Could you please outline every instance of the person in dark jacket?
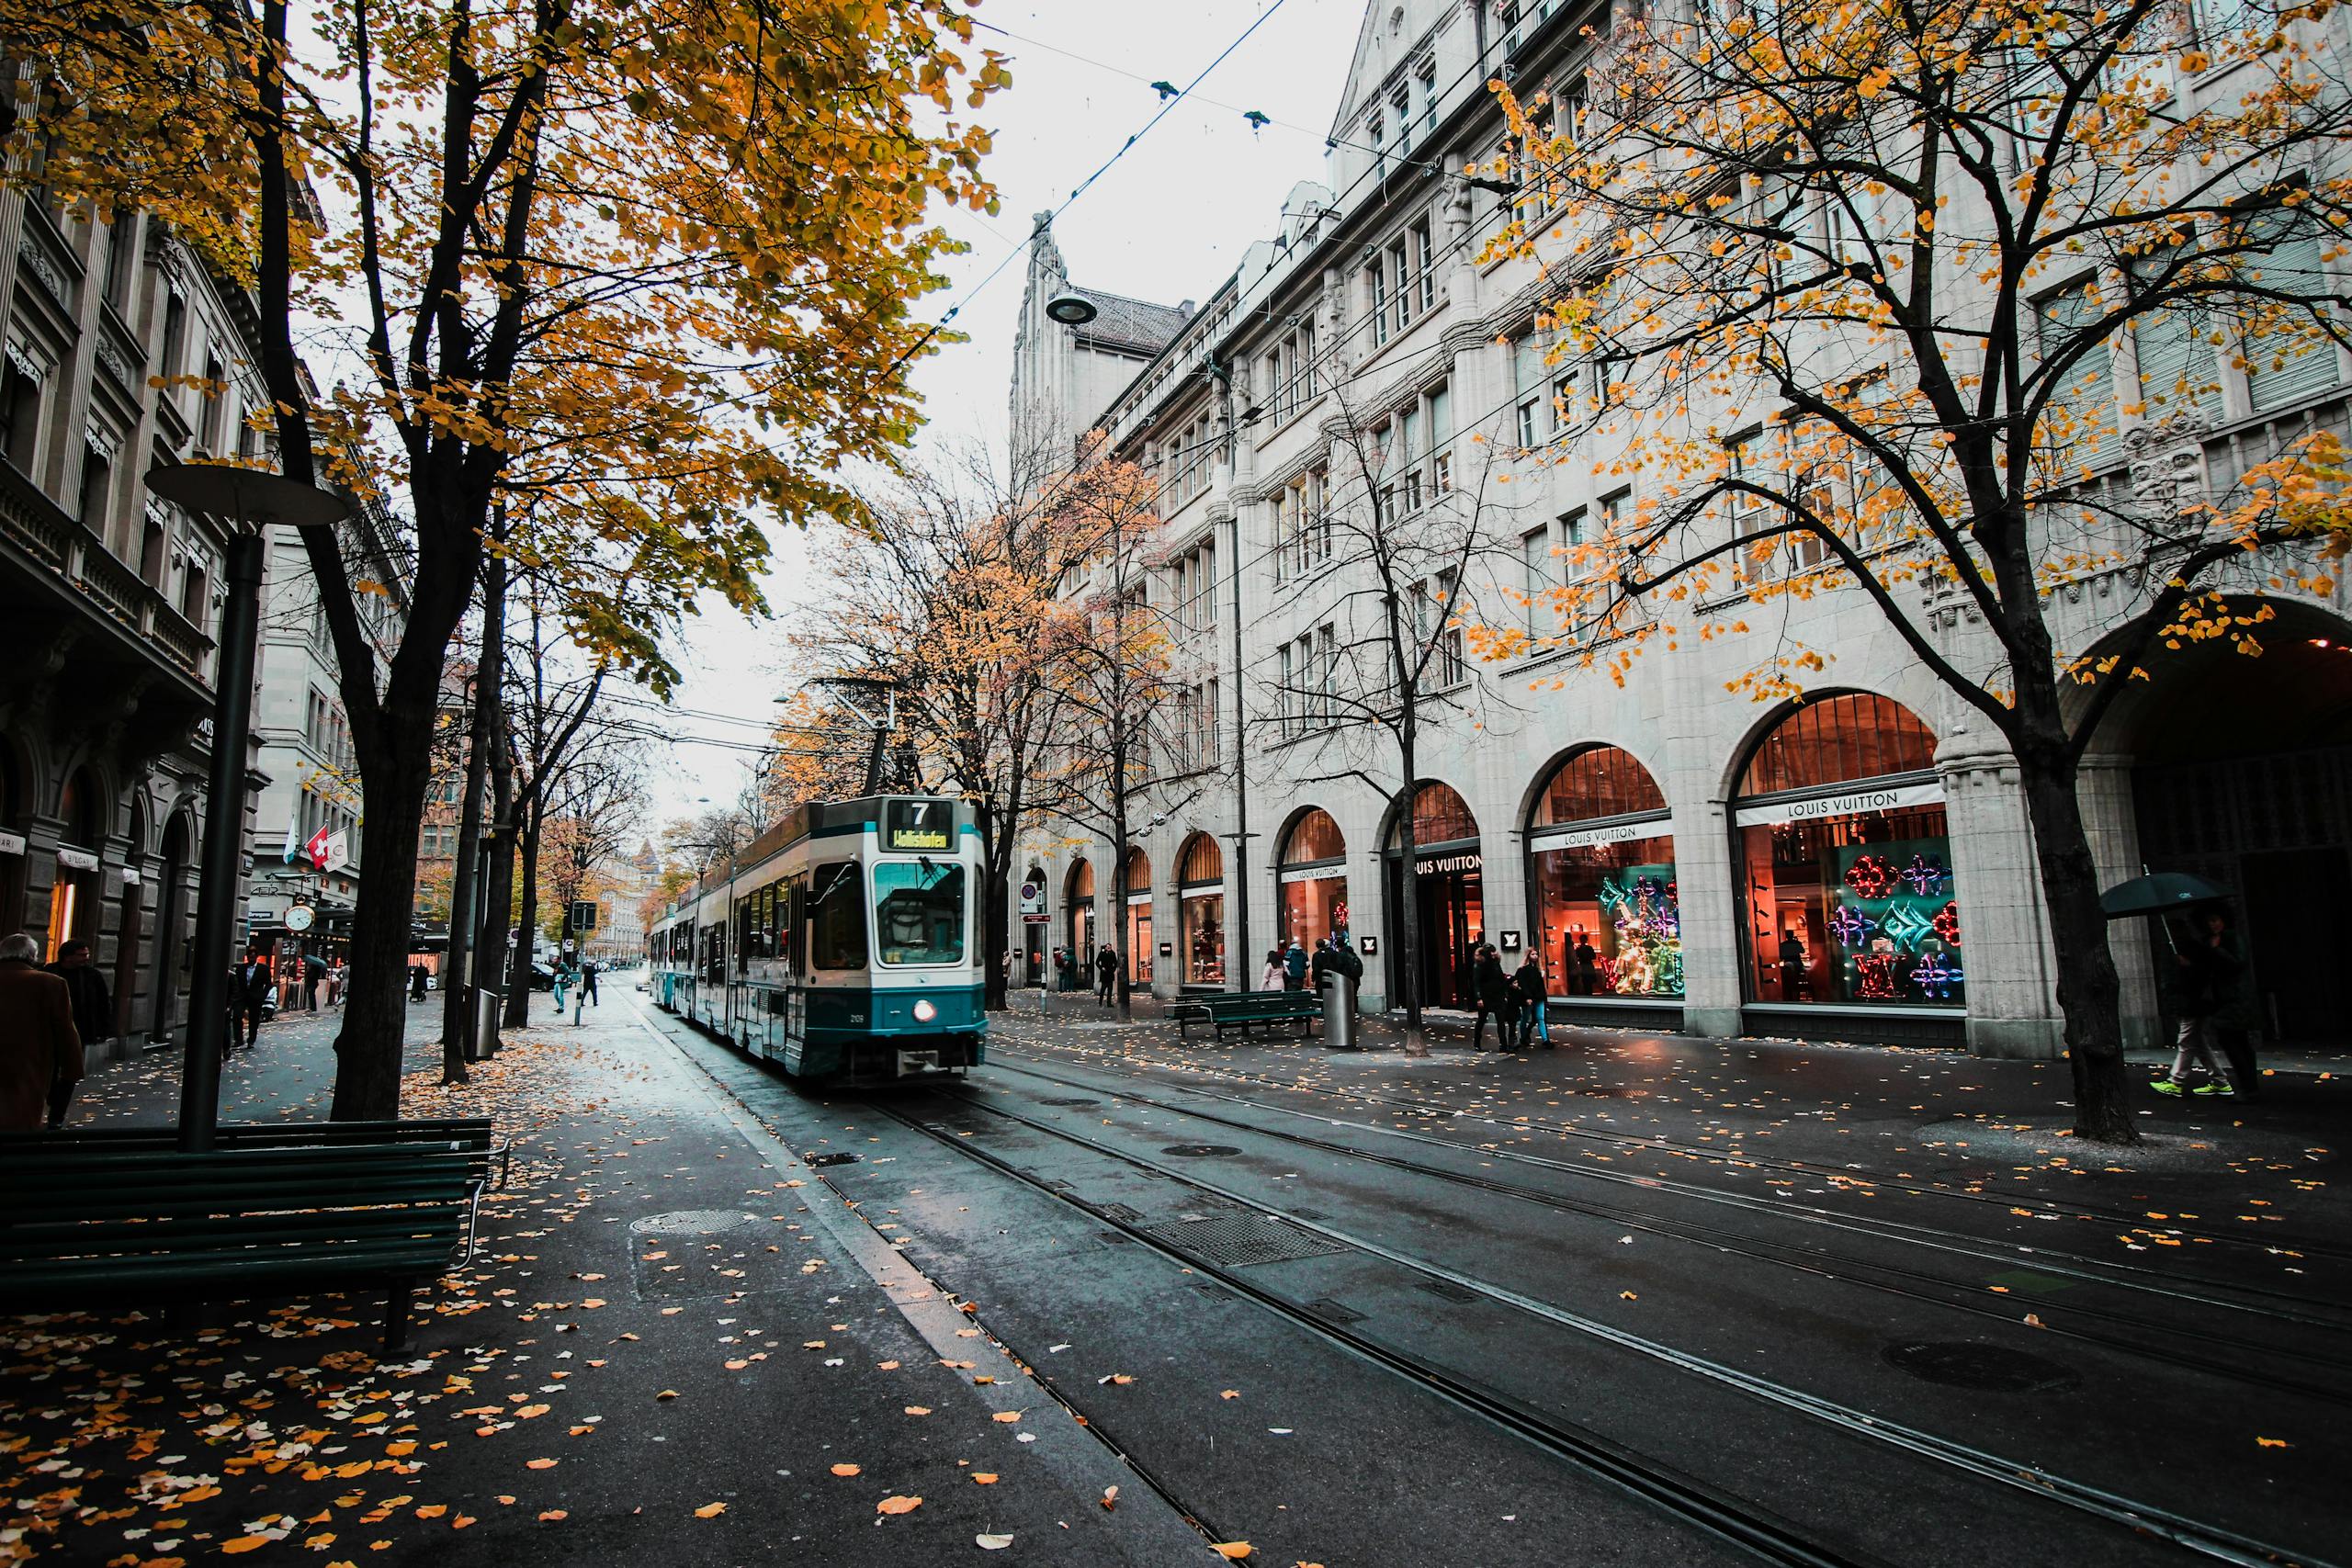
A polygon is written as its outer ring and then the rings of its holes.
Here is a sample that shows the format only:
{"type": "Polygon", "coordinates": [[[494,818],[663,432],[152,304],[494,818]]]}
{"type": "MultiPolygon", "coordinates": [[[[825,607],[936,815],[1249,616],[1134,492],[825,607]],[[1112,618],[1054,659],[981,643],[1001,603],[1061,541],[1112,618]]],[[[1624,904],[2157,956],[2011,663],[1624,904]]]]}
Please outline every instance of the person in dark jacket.
{"type": "Polygon", "coordinates": [[[58,959],[50,970],[65,981],[72,998],[74,1027],[85,1046],[107,1040],[114,1036],[114,1005],[105,976],[92,964],[90,943],[75,938],[61,945],[58,959]]]}
{"type": "Polygon", "coordinates": [[[1100,1005],[1108,1006],[1114,1001],[1119,962],[1117,954],[1110,945],[1103,944],[1094,961],[1097,999],[1100,1005]]]}
{"type": "Polygon", "coordinates": [[[2224,911],[2214,908],[2205,912],[2193,937],[2175,944],[2172,997],[2178,1025],[2176,1057],[2168,1077],[2160,1077],[2151,1085],[2158,1093],[2227,1098],[2233,1093],[2233,1082],[2216,1060],[2213,1048],[2218,1042],[2215,1020],[2237,991],[2244,967],[2224,911]],[[2192,1081],[2192,1061],[2202,1069],[2204,1076],[2192,1081]]]}
{"type": "Polygon", "coordinates": [[[601,966],[593,961],[582,964],[581,984],[583,1001],[589,1005],[600,1005],[597,985],[597,978],[601,966]]]}
{"type": "Polygon", "coordinates": [[[241,1037],[243,1047],[250,1048],[255,1042],[273,977],[263,949],[254,948],[232,973],[230,995],[232,1031],[228,1046],[234,1047],[241,1037]]]}
{"type": "Polygon", "coordinates": [[[1547,987],[1539,956],[1531,952],[1511,977],[1511,984],[1520,1003],[1518,1046],[1524,1050],[1532,1042],[1540,1043],[1544,1049],[1552,1049],[1545,1015],[1547,987]]]}
{"type": "Polygon", "coordinates": [[[1284,973],[1284,989],[1295,991],[1305,988],[1309,964],[1308,954],[1294,935],[1289,941],[1282,955],[1282,964],[1284,973]]]}
{"type": "Polygon", "coordinates": [[[0,941],[0,1131],[30,1132],[61,1124],[74,1089],[83,1074],[82,1043],[74,1021],[74,1000],[64,978],[38,967],[39,946],[30,935],[19,931],[0,941]]]}
{"type": "Polygon", "coordinates": [[[1474,981],[1477,1003],[1472,1040],[1473,1050],[1482,1049],[1486,1022],[1490,1015],[1495,1019],[1497,1050],[1510,1049],[1510,1025],[1515,1010],[1510,983],[1492,945],[1481,945],[1474,967],[1474,981]]]}

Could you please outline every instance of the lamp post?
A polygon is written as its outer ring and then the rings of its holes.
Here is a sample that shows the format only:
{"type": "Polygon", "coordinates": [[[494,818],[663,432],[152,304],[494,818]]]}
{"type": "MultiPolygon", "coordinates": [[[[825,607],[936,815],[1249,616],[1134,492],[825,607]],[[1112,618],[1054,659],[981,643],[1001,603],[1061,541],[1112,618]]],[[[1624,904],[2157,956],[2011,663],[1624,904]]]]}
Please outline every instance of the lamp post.
{"type": "Polygon", "coordinates": [[[156,496],[218,522],[228,534],[223,605],[215,672],[213,731],[200,863],[188,1033],[184,1063],[179,1130],[179,1147],[196,1153],[214,1146],[241,843],[263,558],[262,529],[272,523],[300,528],[332,527],[349,514],[348,504],[339,496],[267,471],[207,464],[161,467],[149,470],[143,482],[156,496]]]}

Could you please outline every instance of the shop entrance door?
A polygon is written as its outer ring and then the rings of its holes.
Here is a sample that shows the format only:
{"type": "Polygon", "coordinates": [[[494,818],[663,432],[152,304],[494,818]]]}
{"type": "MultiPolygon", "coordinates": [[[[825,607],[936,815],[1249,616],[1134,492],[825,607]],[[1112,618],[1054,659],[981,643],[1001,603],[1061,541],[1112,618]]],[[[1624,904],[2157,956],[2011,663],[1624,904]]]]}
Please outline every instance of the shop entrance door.
{"type": "MultiPolygon", "coordinates": [[[[1483,940],[1482,873],[1477,869],[1424,870],[1417,876],[1419,951],[1417,970],[1423,1006],[1450,1008],[1476,1007],[1473,948],[1483,940]]],[[[1401,922],[1392,918],[1388,937],[1390,957],[1389,978],[1391,1000],[1401,1006],[1400,964],[1403,952],[1401,922]]],[[[1401,908],[1401,865],[1392,858],[1388,867],[1390,909],[1401,908]]]]}

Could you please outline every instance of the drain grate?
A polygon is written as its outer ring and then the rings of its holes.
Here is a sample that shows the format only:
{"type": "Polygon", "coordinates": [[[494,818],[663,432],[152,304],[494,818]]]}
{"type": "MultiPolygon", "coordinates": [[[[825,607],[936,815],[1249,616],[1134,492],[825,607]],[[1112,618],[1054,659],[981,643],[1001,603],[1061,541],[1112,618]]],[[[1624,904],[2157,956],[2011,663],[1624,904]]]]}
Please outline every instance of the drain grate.
{"type": "Polygon", "coordinates": [[[1317,1317],[1340,1325],[1351,1325],[1363,1321],[1364,1314],[1340,1303],[1327,1297],[1306,1303],[1306,1310],[1317,1317]]]}
{"type": "Polygon", "coordinates": [[[1125,1204],[1114,1202],[1099,1204],[1100,1212],[1104,1215],[1127,1224],[1138,1224],[1144,1217],[1142,1212],[1125,1204]]]}
{"type": "Polygon", "coordinates": [[[631,1233],[662,1235],[703,1235],[734,1228],[754,1221],[755,1215],[732,1210],[703,1209],[673,1212],[644,1217],[630,1223],[631,1233]]]}
{"type": "Polygon", "coordinates": [[[1238,1147],[1206,1144],[1188,1144],[1168,1146],[1159,1151],[1166,1155],[1188,1157],[1213,1157],[1236,1156],[1241,1152],[1238,1147]]]}
{"type": "Polygon", "coordinates": [[[1464,1303],[1477,1302],[1480,1298],[1477,1292],[1448,1280],[1429,1277],[1415,1277],[1411,1282],[1418,1288],[1429,1293],[1451,1302],[1464,1303]]]}
{"type": "Polygon", "coordinates": [[[1883,1353],[1888,1363],[1922,1381],[1976,1391],[2012,1393],[2042,1393],[2072,1388],[2080,1382],[2079,1374],[2068,1366],[2034,1355],[1981,1342],[1911,1342],[1892,1343],[1883,1353]]]}
{"type": "Polygon", "coordinates": [[[1239,1267],[1342,1253],[1347,1247],[1276,1221],[1251,1213],[1184,1219],[1148,1228],[1147,1235],[1222,1266],[1239,1267]]]}

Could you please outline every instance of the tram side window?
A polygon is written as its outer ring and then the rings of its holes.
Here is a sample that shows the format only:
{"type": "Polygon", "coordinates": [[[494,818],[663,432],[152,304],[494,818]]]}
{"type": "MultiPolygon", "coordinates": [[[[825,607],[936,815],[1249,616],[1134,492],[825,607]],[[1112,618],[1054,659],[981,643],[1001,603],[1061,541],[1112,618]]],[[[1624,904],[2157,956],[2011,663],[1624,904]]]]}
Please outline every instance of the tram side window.
{"type": "Polygon", "coordinates": [[[778,886],[779,953],[786,978],[797,978],[806,968],[800,936],[808,908],[806,875],[797,874],[778,886]]]}
{"type": "Polygon", "coordinates": [[[867,967],[866,921],[860,869],[856,863],[841,863],[812,867],[808,930],[810,966],[816,970],[861,971],[867,967]]]}

